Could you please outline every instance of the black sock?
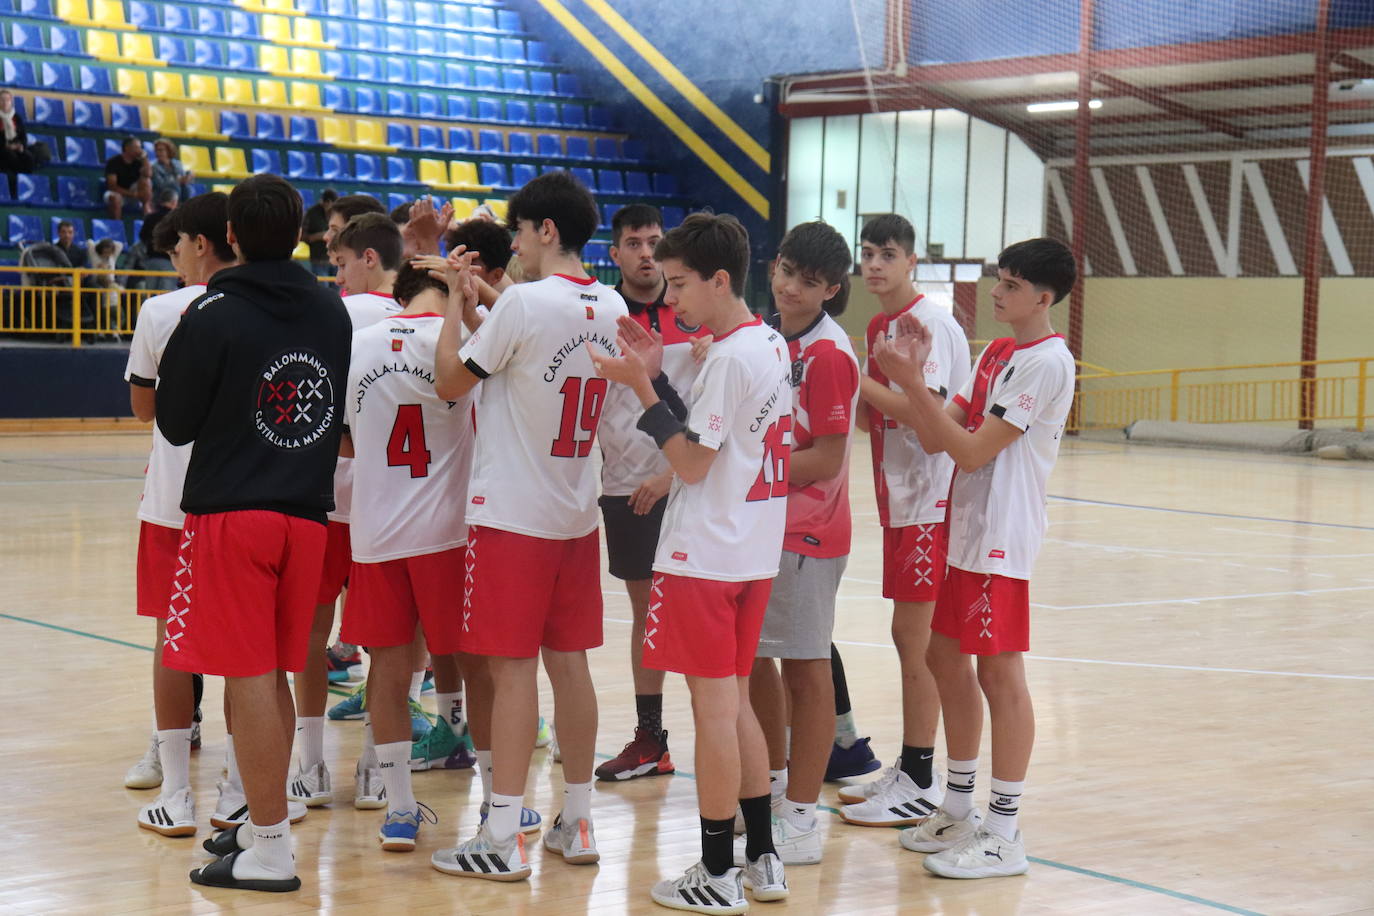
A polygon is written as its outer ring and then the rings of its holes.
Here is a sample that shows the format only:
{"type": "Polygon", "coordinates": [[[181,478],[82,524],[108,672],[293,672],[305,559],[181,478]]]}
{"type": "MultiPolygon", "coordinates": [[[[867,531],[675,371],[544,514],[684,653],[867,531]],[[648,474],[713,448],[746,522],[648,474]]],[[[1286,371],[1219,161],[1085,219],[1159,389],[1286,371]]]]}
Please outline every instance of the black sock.
{"type": "Polygon", "coordinates": [[[702,862],[713,876],[723,875],[733,864],[733,818],[714,820],[701,817],[702,862]]]}
{"type": "Polygon", "coordinates": [[[662,730],[662,693],[658,694],[635,694],[635,702],[638,720],[638,728],[644,729],[657,736],[662,730]]]}
{"type": "Polygon", "coordinates": [[[847,682],[843,662],[837,649],[832,642],[831,647],[832,680],[834,685],[835,705],[835,712],[837,716],[842,716],[851,711],[851,703],[847,687],[847,682]]]}
{"type": "Polygon", "coordinates": [[[933,747],[916,747],[903,745],[900,760],[900,769],[919,787],[923,789],[930,787],[933,781],[933,747]]]}
{"type": "Polygon", "coordinates": [[[755,861],[763,854],[775,852],[771,834],[771,794],[765,794],[758,797],[740,799],[740,806],[746,826],[746,857],[748,861],[755,861]]]}

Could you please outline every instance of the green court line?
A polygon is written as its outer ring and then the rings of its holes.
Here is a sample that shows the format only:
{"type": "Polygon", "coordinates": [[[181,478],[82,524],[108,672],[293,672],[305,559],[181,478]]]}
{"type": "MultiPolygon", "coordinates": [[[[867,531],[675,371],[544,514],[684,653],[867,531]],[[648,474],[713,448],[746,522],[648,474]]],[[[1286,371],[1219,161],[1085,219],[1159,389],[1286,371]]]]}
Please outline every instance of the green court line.
{"type": "MultiPolygon", "coordinates": [[[[1146,883],[1052,860],[1028,856],[1029,861],[1042,865],[1181,900],[1221,911],[1249,916],[1265,916],[1258,912],[1146,883]]],[[[0,612],[0,618],[26,623],[105,642],[145,651],[152,651],[150,647],[106,636],[46,622],[0,612]]],[[[818,810],[837,815],[839,811],[835,808],[818,804],[818,810]]],[[[695,780],[695,774],[677,768],[676,775],[695,780]]],[[[330,692],[345,697],[349,692],[330,687],[330,692]]],[[[596,759],[612,759],[609,754],[596,753],[596,759]]]]}

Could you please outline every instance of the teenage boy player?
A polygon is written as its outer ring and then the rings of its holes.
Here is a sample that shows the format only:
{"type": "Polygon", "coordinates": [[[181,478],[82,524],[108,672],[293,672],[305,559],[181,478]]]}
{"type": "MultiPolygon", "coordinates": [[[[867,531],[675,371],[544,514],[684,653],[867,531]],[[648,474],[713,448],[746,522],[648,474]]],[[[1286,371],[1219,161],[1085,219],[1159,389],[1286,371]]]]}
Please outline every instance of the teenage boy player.
{"type": "Polygon", "coordinates": [[[959,466],[951,491],[949,567],[934,614],[928,660],[938,686],[944,714],[949,774],[944,803],[931,817],[900,834],[902,847],[927,854],[925,869],[949,878],[977,878],[1023,874],[1029,867],[1016,821],[1034,736],[1034,716],[1025,678],[1023,655],[1029,648],[1028,580],[1046,528],[1046,489],[1073,396],[1075,363],[1062,337],[1051,329],[1048,310],[1073,288],[1077,268],[1068,247],[1055,240],[1040,238],[1014,244],[998,255],[998,282],[992,292],[995,318],[1010,325],[1013,336],[992,341],[980,356],[975,373],[945,410],[919,390],[923,367],[933,353],[933,334],[915,315],[901,317],[894,337],[878,339],[874,355],[886,375],[904,387],[909,405],[897,416],[916,430],[925,449],[947,452],[959,466]],[[988,815],[984,820],[973,806],[972,793],[981,735],[984,696],[991,720],[992,781],[988,815]]]}

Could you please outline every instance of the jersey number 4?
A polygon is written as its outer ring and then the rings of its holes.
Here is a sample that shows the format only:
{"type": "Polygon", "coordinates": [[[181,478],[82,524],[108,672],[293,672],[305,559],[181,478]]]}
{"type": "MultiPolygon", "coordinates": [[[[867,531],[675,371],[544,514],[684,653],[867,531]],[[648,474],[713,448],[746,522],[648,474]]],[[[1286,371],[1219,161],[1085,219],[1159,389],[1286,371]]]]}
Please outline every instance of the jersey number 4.
{"type": "Polygon", "coordinates": [[[551,455],[555,457],[584,458],[590,454],[597,427],[608,389],[608,381],[600,377],[568,377],[560,390],[563,401],[558,437],[552,442],[551,455]],[[578,438],[579,431],[585,433],[585,438],[578,438]]]}
{"type": "Polygon", "coordinates": [[[422,478],[427,476],[431,453],[426,446],[422,406],[418,404],[398,405],[397,414],[387,445],[387,464],[392,467],[409,467],[411,478],[422,478]]]}
{"type": "Polygon", "coordinates": [[[792,425],[792,416],[782,416],[766,429],[763,439],[764,449],[763,464],[755,481],[748,492],[745,501],[759,501],[774,498],[786,498],[790,459],[790,436],[792,425]]]}

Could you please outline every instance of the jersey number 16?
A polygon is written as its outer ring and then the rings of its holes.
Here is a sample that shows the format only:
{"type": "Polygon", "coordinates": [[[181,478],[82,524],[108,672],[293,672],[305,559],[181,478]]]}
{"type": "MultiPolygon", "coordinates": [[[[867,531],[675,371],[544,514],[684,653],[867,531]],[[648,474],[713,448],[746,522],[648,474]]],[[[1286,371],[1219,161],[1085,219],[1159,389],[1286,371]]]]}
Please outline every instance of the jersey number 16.
{"type": "Polygon", "coordinates": [[[763,464],[757,477],[747,494],[746,501],[756,501],[786,497],[790,460],[790,435],[792,427],[792,418],[790,414],[780,418],[768,427],[763,438],[764,449],[763,464]]]}

